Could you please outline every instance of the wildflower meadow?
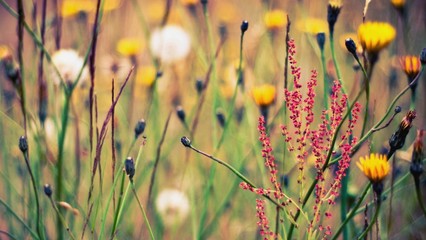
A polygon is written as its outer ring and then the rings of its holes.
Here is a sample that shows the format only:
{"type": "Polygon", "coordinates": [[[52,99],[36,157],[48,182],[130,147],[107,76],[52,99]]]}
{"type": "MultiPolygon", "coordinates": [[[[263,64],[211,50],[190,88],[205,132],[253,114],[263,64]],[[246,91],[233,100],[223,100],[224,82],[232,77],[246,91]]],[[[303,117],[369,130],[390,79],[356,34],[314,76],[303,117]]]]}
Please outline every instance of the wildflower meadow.
{"type": "Polygon", "coordinates": [[[0,0],[0,239],[333,239],[426,239],[426,177],[424,172],[426,113],[426,0],[297,0],[0,0]]]}

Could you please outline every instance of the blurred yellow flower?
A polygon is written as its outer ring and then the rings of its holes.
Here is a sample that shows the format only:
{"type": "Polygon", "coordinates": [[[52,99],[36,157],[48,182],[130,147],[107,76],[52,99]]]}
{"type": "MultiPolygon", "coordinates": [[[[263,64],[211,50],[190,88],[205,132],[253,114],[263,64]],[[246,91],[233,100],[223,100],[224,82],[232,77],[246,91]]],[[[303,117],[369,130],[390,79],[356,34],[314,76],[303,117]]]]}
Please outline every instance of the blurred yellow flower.
{"type": "Polygon", "coordinates": [[[375,154],[374,155],[373,153],[369,155],[371,156],[361,157],[359,162],[357,162],[357,165],[360,169],[372,183],[378,183],[382,181],[389,174],[390,170],[390,166],[385,155],[375,154]]]}
{"type": "Polygon", "coordinates": [[[329,5],[333,7],[334,8],[341,8],[342,6],[342,0],[329,0],[329,5]]]}
{"type": "Polygon", "coordinates": [[[388,23],[384,22],[365,22],[359,26],[358,31],[358,37],[360,41],[363,48],[369,53],[377,53],[384,48],[387,47],[396,36],[396,31],[394,27],[388,23]]]}
{"type": "Polygon", "coordinates": [[[321,32],[327,32],[328,28],[328,22],[322,19],[314,18],[308,18],[304,20],[300,20],[296,22],[296,28],[300,31],[307,33],[313,34],[315,35],[321,32]]]}
{"type": "Polygon", "coordinates": [[[147,67],[143,67],[138,70],[136,78],[136,84],[139,86],[146,86],[148,87],[152,86],[156,78],[157,72],[155,67],[153,66],[145,66],[147,67]]]}
{"type": "Polygon", "coordinates": [[[96,7],[96,3],[94,1],[80,0],[66,0],[62,2],[61,12],[61,16],[65,18],[73,16],[78,14],[82,12],[87,12],[94,11],[96,7]]]}
{"type": "Polygon", "coordinates": [[[10,51],[9,51],[8,47],[7,47],[4,45],[0,45],[0,61],[7,56],[10,55],[10,51]]]}
{"type": "Polygon", "coordinates": [[[252,89],[252,95],[256,104],[261,107],[266,107],[272,104],[275,100],[276,90],[275,86],[274,86],[270,84],[263,84],[262,86],[256,87],[252,89]]]}
{"type": "Polygon", "coordinates": [[[421,64],[420,62],[420,58],[418,56],[410,55],[406,55],[408,56],[403,56],[398,60],[400,60],[401,68],[410,79],[414,79],[417,75],[419,73],[421,64]]]}
{"type": "Polygon", "coordinates": [[[276,30],[283,27],[287,24],[287,15],[284,11],[280,10],[276,9],[278,10],[274,10],[266,12],[264,18],[264,22],[267,29],[272,30],[276,30]]]}
{"type": "Polygon", "coordinates": [[[230,2],[226,1],[218,1],[217,5],[215,7],[215,12],[217,17],[220,22],[229,23],[237,19],[238,17],[239,10],[236,10],[235,5],[230,2]]]}
{"type": "Polygon", "coordinates": [[[201,1],[197,0],[180,0],[181,4],[185,6],[193,6],[199,3],[201,1]]]}
{"type": "Polygon", "coordinates": [[[405,2],[407,1],[403,0],[390,0],[391,4],[397,9],[401,9],[405,6],[405,2]]]}
{"type": "MultiPolygon", "coordinates": [[[[80,13],[80,12],[84,12],[88,13],[90,12],[94,13],[96,11],[97,1],[98,0],[64,0],[62,4],[61,11],[61,16],[65,18],[67,17],[71,17],[80,13]]],[[[105,0],[103,8],[103,13],[108,12],[113,10],[117,8],[121,5],[121,0],[105,0]]]]}
{"type": "Polygon", "coordinates": [[[136,38],[123,38],[119,40],[116,47],[117,52],[118,52],[124,56],[128,57],[130,56],[134,56],[140,53],[140,52],[143,47],[143,45],[142,41],[136,38]]]}

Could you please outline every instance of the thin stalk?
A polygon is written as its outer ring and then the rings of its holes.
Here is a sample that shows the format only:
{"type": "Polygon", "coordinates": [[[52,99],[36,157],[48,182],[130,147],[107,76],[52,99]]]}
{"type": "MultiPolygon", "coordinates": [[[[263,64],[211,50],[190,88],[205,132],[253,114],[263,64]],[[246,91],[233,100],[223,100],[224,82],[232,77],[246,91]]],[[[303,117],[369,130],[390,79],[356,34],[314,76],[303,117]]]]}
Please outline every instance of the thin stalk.
{"type": "MultiPolygon", "coordinates": [[[[55,203],[51,197],[49,197],[50,201],[52,205],[52,206],[56,212],[58,217],[59,218],[61,223],[63,227],[65,227],[68,233],[70,238],[74,240],[76,240],[75,239],[72,233],[63,216],[60,211],[57,207],[55,203]]],[[[61,231],[60,234],[58,231],[58,237],[62,235],[61,231]]]]}
{"type": "Polygon", "coordinates": [[[380,211],[381,203],[382,202],[380,198],[382,196],[378,196],[377,203],[377,205],[375,213],[372,220],[368,226],[357,239],[359,240],[364,238],[371,229],[375,222],[376,222],[380,211]]]}
{"type": "Polygon", "coordinates": [[[28,151],[25,151],[23,154],[28,171],[30,175],[31,180],[35,198],[37,211],[37,219],[36,224],[37,228],[37,232],[40,239],[44,239],[43,229],[41,225],[40,226],[41,218],[41,211],[37,186],[29,161],[29,155],[28,151]]]}
{"type": "MultiPolygon", "coordinates": [[[[57,168],[56,179],[56,185],[57,191],[55,191],[55,197],[57,200],[61,200],[63,196],[63,162],[65,139],[68,122],[69,117],[68,116],[70,106],[71,94],[66,92],[65,95],[65,101],[61,119],[61,131],[59,135],[58,148],[58,155],[56,167],[57,168]]],[[[58,239],[63,239],[62,230],[63,232],[63,226],[62,221],[58,215],[56,226],[58,237],[58,239]]]]}
{"type": "Polygon", "coordinates": [[[423,214],[425,217],[426,219],[426,209],[423,202],[422,197],[420,186],[420,178],[418,177],[414,177],[415,186],[416,190],[417,199],[419,203],[419,205],[422,210],[423,214]]]}
{"type": "Polygon", "coordinates": [[[124,191],[125,173],[126,172],[122,171],[121,178],[120,193],[114,218],[113,226],[111,232],[111,237],[109,238],[113,239],[115,235],[116,228],[118,224],[118,218],[119,214],[122,209],[123,195],[124,191]]]}
{"type": "Polygon", "coordinates": [[[18,89],[20,97],[21,108],[23,116],[23,122],[25,134],[25,137],[27,137],[27,119],[26,104],[25,83],[24,78],[25,80],[24,73],[24,62],[23,58],[24,36],[23,37],[24,31],[25,16],[24,11],[23,2],[22,0],[18,0],[17,2],[18,8],[18,54],[19,68],[20,74],[18,86],[18,89]]]}
{"type": "MultiPolygon", "coordinates": [[[[321,62],[322,66],[324,83],[324,87],[323,91],[324,91],[323,95],[324,103],[324,108],[327,109],[328,109],[328,99],[330,90],[329,85],[329,80],[327,76],[326,69],[326,62],[325,58],[324,49],[322,48],[320,49],[321,57],[321,62]]],[[[328,115],[327,113],[327,117],[328,119],[328,115]]]]}
{"type": "Polygon", "coordinates": [[[0,198],[0,202],[7,210],[7,211],[11,213],[13,217],[21,223],[23,227],[27,230],[34,239],[40,239],[38,235],[29,227],[21,217],[17,215],[15,211],[5,202],[0,198]]]}
{"type": "Polygon", "coordinates": [[[357,210],[360,206],[369,190],[372,184],[370,183],[369,183],[364,190],[361,195],[361,196],[355,205],[352,209],[346,216],[346,217],[339,227],[334,235],[331,239],[332,240],[336,240],[341,232],[347,224],[353,217],[356,214],[357,210]]]}
{"type": "Polygon", "coordinates": [[[154,235],[151,227],[147,216],[143,206],[141,203],[139,198],[136,192],[135,187],[133,181],[131,181],[131,184],[132,190],[138,203],[138,205],[143,214],[145,222],[146,222],[148,229],[150,233],[151,237],[152,240],[155,240],[155,236],[154,235]]]}

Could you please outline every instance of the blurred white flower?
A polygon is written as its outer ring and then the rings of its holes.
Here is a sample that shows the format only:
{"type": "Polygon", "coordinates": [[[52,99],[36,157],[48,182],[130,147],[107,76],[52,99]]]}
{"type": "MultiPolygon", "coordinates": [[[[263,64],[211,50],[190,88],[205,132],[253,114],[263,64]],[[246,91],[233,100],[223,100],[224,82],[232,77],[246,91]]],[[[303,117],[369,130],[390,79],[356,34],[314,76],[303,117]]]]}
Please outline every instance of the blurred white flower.
{"type": "Polygon", "coordinates": [[[152,33],[150,41],[150,48],[154,56],[159,58],[163,63],[168,64],[184,59],[189,53],[191,49],[191,40],[189,35],[182,27],[175,25],[169,25],[159,29],[157,29],[152,33]]]}
{"type": "MultiPolygon", "coordinates": [[[[78,55],[77,51],[70,49],[62,49],[55,52],[52,56],[52,62],[56,67],[61,75],[66,84],[71,83],[77,80],[77,78],[84,63],[84,59],[78,55]]],[[[88,79],[89,75],[87,66],[85,66],[80,77],[79,84],[83,82],[88,79]]],[[[52,66],[52,71],[51,75],[53,80],[55,84],[59,85],[61,80],[55,71],[52,66]]]]}
{"type": "Polygon", "coordinates": [[[170,227],[181,223],[185,220],[188,215],[189,211],[189,201],[185,193],[175,189],[165,189],[159,194],[156,200],[156,206],[157,210],[161,217],[165,225],[170,227]]]}

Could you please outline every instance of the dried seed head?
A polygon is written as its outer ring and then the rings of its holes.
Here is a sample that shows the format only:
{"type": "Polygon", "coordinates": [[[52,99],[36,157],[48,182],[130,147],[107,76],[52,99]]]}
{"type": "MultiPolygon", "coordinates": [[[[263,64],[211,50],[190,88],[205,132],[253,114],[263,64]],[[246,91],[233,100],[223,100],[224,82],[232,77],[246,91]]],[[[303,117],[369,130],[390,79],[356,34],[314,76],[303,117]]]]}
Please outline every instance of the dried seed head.
{"type": "Polygon", "coordinates": [[[28,149],[28,144],[27,140],[25,136],[21,136],[19,139],[19,147],[22,153],[26,153],[28,149]]]}
{"type": "Polygon", "coordinates": [[[61,201],[57,203],[58,205],[68,211],[72,211],[73,209],[73,208],[69,203],[62,201],[61,201]]]}
{"type": "Polygon", "coordinates": [[[135,138],[138,138],[140,134],[142,134],[144,132],[146,125],[146,123],[144,119],[142,119],[138,121],[136,125],[134,130],[135,134],[135,138]]]}
{"type": "Polygon", "coordinates": [[[125,160],[125,171],[126,173],[129,177],[130,181],[133,181],[134,173],[135,175],[135,167],[133,158],[129,157],[125,160]]]}
{"type": "Polygon", "coordinates": [[[44,187],[44,191],[45,195],[49,197],[49,198],[51,197],[53,192],[51,186],[49,184],[45,184],[44,187]]]}
{"type": "Polygon", "coordinates": [[[184,135],[181,139],[181,143],[186,147],[190,147],[191,146],[191,142],[190,139],[185,136],[184,135]]]}

